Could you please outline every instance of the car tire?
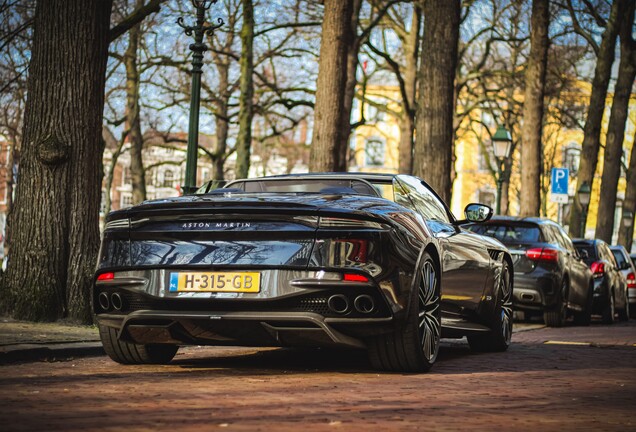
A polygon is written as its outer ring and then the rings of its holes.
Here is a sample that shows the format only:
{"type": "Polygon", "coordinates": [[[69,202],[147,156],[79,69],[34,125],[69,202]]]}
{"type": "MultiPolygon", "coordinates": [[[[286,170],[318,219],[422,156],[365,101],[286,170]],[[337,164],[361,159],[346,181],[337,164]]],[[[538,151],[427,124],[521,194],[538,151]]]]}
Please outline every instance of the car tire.
{"type": "Polygon", "coordinates": [[[610,292],[608,296],[608,300],[602,312],[602,320],[603,324],[612,325],[615,321],[615,306],[614,293],[610,292]]]}
{"type": "Polygon", "coordinates": [[[593,284],[589,284],[588,293],[586,303],[583,310],[574,314],[574,324],[582,326],[589,326],[591,322],[592,311],[593,305],[593,284]]]}
{"type": "Polygon", "coordinates": [[[558,298],[556,304],[553,309],[547,310],[544,313],[544,321],[547,327],[562,327],[565,323],[566,318],[567,314],[567,304],[568,284],[566,279],[563,279],[560,290],[558,298]]]}
{"type": "Polygon", "coordinates": [[[468,335],[468,342],[471,350],[479,352],[499,352],[507,350],[511,342],[512,331],[513,327],[513,314],[512,285],[510,281],[510,268],[507,262],[504,260],[495,295],[496,295],[496,306],[491,326],[491,333],[484,335],[468,335]]]}
{"type": "Polygon", "coordinates": [[[99,334],[106,354],[114,361],[123,364],[168,364],[174,357],[179,347],[177,345],[161,344],[147,344],[147,345],[131,343],[119,340],[117,337],[117,331],[113,328],[99,324],[99,334]]]}
{"type": "Polygon", "coordinates": [[[618,311],[618,317],[620,321],[628,321],[630,317],[630,307],[627,294],[625,291],[624,300],[624,308],[618,311]]]}
{"type": "Polygon", "coordinates": [[[408,312],[404,323],[390,333],[377,336],[369,341],[368,346],[369,358],[373,367],[380,370],[406,372],[427,372],[433,365],[438,355],[441,335],[441,316],[439,272],[437,267],[429,254],[425,252],[422,257],[423,263],[419,272],[417,288],[412,290],[408,312]]]}

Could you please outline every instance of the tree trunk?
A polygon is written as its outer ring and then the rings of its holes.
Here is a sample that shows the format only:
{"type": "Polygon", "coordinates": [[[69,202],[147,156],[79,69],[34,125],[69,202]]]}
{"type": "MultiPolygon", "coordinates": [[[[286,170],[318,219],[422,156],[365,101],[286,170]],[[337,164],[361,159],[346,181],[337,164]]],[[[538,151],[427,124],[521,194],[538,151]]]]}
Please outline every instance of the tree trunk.
{"type": "Polygon", "coordinates": [[[85,322],[91,321],[90,292],[99,243],[98,222],[102,173],[101,159],[103,148],[101,136],[111,0],[50,0],[38,2],[36,6],[32,55],[29,68],[28,95],[24,123],[24,135],[14,209],[9,219],[11,230],[11,246],[1,299],[4,307],[16,318],[31,320],[53,320],[67,315],[73,319],[85,322]]]}
{"type": "MultiPolygon", "coordinates": [[[[131,160],[130,169],[132,184],[132,204],[138,204],[146,200],[146,189],[145,172],[143,164],[143,137],[141,129],[139,99],[140,79],[138,63],[138,50],[141,37],[141,24],[137,24],[129,30],[129,40],[128,47],[124,55],[124,61],[126,73],[126,96],[127,100],[126,109],[126,126],[129,131],[128,137],[131,146],[130,151],[131,160]]],[[[144,5],[144,0],[136,0],[135,10],[140,8],[144,5]]]]}
{"type": "Polygon", "coordinates": [[[634,19],[634,2],[631,3],[621,20],[620,37],[621,55],[617,81],[615,87],[605,146],[602,179],[600,193],[600,198],[595,236],[611,244],[614,227],[614,220],[617,190],[621,167],[622,149],[629,106],[629,101],[636,74],[636,50],[631,36],[634,19]]]}
{"type": "Polygon", "coordinates": [[[574,200],[574,204],[571,209],[569,228],[569,232],[572,237],[583,237],[585,232],[581,232],[581,225],[586,223],[581,220],[582,214],[579,199],[578,189],[584,182],[592,186],[597,165],[600,145],[600,136],[603,116],[612,67],[615,57],[615,48],[621,16],[625,4],[625,0],[614,0],[606,27],[603,33],[597,59],[586,121],[584,127],[584,135],[577,178],[577,185],[574,200]]]}
{"type": "Polygon", "coordinates": [[[521,188],[523,192],[520,207],[520,216],[539,216],[541,198],[540,181],[542,166],[541,158],[542,152],[542,134],[547,57],[549,41],[548,37],[549,19],[549,0],[533,0],[532,6],[531,29],[531,45],[525,79],[526,84],[523,108],[523,122],[521,132],[521,158],[523,162],[521,172],[521,188]]]}
{"type": "Polygon", "coordinates": [[[451,194],[451,164],[452,156],[454,79],[456,72],[461,4],[459,0],[427,0],[424,4],[424,29],[416,127],[416,141],[413,164],[414,173],[428,182],[446,202],[450,202],[451,194]]]}
{"type": "Polygon", "coordinates": [[[216,106],[215,118],[216,130],[216,141],[214,150],[213,171],[212,179],[217,180],[224,180],[224,167],[226,155],[229,126],[229,115],[228,111],[229,97],[229,93],[227,89],[229,85],[229,63],[225,62],[217,62],[217,68],[220,92],[219,97],[215,100],[216,106]]]}
{"type": "Polygon", "coordinates": [[[351,32],[351,23],[354,0],[324,0],[324,16],[322,26],[322,35],[315,107],[314,112],[314,127],[310,160],[309,171],[335,171],[339,164],[339,148],[345,132],[340,126],[345,114],[344,104],[345,98],[345,88],[348,76],[347,65],[347,53],[353,36],[351,32]]]}
{"type": "Polygon", "coordinates": [[[404,82],[408,105],[403,104],[404,113],[400,120],[399,164],[399,173],[410,174],[413,172],[413,142],[415,123],[415,109],[417,82],[417,65],[419,53],[420,33],[422,18],[422,12],[420,7],[414,3],[414,7],[411,25],[411,30],[409,34],[404,48],[406,53],[406,63],[404,71],[404,82]]]}
{"type": "Polygon", "coordinates": [[[344,172],[348,171],[348,161],[349,139],[352,131],[351,124],[351,116],[356,87],[358,83],[356,74],[358,65],[358,56],[360,48],[361,40],[357,33],[358,23],[362,0],[353,0],[353,10],[350,22],[350,33],[352,37],[348,40],[349,44],[347,47],[347,62],[346,64],[347,74],[343,104],[343,113],[341,121],[341,127],[344,131],[337,150],[338,156],[335,161],[335,171],[344,172]]]}
{"type": "Polygon", "coordinates": [[[619,231],[618,244],[622,245],[629,251],[631,251],[633,241],[634,227],[634,223],[635,221],[633,216],[636,211],[636,132],[634,137],[627,174],[627,184],[625,194],[625,199],[623,203],[623,214],[627,211],[632,212],[632,224],[628,227],[623,222],[622,216],[619,231]]]}
{"type": "Polygon", "coordinates": [[[236,147],[237,154],[236,165],[236,178],[247,178],[249,173],[252,133],[253,103],[253,95],[254,91],[253,80],[253,50],[254,28],[254,17],[252,0],[242,0],[243,10],[243,23],[241,31],[242,51],[240,62],[241,71],[240,84],[240,95],[239,130],[236,147]]]}

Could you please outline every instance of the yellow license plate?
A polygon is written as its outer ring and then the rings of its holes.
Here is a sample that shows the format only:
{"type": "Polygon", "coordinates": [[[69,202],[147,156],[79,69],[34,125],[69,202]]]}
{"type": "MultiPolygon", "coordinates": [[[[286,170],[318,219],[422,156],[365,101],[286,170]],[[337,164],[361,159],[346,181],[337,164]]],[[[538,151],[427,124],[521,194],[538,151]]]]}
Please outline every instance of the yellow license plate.
{"type": "Polygon", "coordinates": [[[170,274],[169,292],[218,292],[247,293],[256,293],[260,291],[260,273],[256,272],[181,272],[170,274]]]}

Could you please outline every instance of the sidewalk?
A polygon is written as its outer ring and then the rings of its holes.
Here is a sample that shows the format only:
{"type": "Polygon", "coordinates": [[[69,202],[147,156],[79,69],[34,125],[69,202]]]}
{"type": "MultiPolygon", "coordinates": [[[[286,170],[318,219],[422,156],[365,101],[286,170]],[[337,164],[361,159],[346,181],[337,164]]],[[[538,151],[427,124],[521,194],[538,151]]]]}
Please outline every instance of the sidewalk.
{"type": "Polygon", "coordinates": [[[51,323],[39,323],[16,321],[6,317],[0,317],[0,364],[22,361],[53,360],[77,357],[104,355],[97,328],[93,326],[87,326],[71,324],[61,322],[51,323]]]}

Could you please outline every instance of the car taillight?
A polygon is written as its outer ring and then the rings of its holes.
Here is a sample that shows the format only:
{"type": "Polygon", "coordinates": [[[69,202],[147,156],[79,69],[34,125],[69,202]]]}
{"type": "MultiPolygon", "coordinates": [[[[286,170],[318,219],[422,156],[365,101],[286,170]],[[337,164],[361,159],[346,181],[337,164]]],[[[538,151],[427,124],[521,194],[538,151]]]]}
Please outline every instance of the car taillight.
{"type": "Polygon", "coordinates": [[[345,273],[343,276],[343,281],[352,282],[369,282],[369,278],[363,275],[351,273],[345,273]]]}
{"type": "Polygon", "coordinates": [[[553,249],[549,248],[534,248],[526,250],[526,257],[531,260],[536,261],[558,262],[558,250],[553,249]]]}
{"type": "Polygon", "coordinates": [[[597,261],[598,262],[593,262],[590,267],[595,277],[599,277],[604,275],[605,271],[603,262],[597,261]]]}
{"type": "Polygon", "coordinates": [[[636,288],[636,276],[633,272],[629,272],[631,273],[628,273],[626,278],[627,280],[627,284],[628,288],[636,288]]]}
{"type": "Polygon", "coordinates": [[[112,272],[101,273],[97,278],[97,280],[101,281],[110,280],[114,279],[114,273],[112,272]]]}

